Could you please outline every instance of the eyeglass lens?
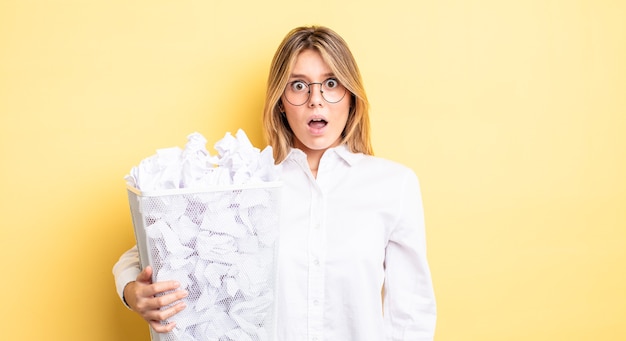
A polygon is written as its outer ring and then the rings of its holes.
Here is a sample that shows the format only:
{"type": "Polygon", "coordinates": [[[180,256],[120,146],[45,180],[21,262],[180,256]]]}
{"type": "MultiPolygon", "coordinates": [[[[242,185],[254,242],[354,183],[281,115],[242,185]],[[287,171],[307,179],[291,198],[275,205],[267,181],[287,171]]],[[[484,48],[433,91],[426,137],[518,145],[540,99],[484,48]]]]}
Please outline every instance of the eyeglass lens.
{"type": "Polygon", "coordinates": [[[302,81],[295,81],[288,83],[285,92],[286,99],[290,104],[298,106],[305,104],[309,100],[311,92],[312,86],[316,84],[320,85],[320,92],[325,101],[331,103],[336,103],[342,100],[347,91],[345,87],[339,83],[337,79],[330,78],[321,83],[306,83],[302,81]]]}

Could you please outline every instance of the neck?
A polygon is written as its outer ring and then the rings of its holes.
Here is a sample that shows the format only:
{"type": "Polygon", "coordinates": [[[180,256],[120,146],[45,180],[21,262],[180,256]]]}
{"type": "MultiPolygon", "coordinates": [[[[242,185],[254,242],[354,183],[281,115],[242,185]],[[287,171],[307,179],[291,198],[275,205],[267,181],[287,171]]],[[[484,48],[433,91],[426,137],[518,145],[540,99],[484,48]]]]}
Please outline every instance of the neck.
{"type": "Polygon", "coordinates": [[[316,172],[318,168],[321,158],[324,153],[328,148],[322,149],[313,149],[309,148],[305,145],[296,140],[294,144],[294,147],[299,149],[305,153],[307,157],[307,161],[310,169],[316,172]]]}
{"type": "Polygon", "coordinates": [[[320,161],[323,155],[328,149],[336,146],[337,144],[328,147],[323,149],[312,149],[307,147],[298,141],[296,141],[294,145],[297,148],[303,151],[307,156],[307,160],[309,168],[314,177],[316,177],[320,161]]]}
{"type": "Polygon", "coordinates": [[[326,150],[314,150],[316,151],[312,151],[306,152],[307,156],[307,161],[311,172],[316,178],[319,165],[322,156],[325,151],[326,150]]]}

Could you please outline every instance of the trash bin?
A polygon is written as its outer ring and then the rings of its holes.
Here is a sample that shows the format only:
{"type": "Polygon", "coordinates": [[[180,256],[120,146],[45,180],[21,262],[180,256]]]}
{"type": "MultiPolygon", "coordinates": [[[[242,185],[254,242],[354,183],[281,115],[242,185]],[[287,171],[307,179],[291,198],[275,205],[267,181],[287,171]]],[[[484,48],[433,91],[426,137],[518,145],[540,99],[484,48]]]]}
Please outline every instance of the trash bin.
{"type": "Polygon", "coordinates": [[[128,196],[135,234],[142,268],[149,265],[153,268],[153,281],[176,280],[190,293],[184,300],[187,307],[169,320],[176,322],[176,327],[169,333],[157,333],[151,328],[152,341],[223,341],[274,340],[275,326],[275,311],[274,307],[277,245],[279,217],[280,182],[261,183],[215,187],[207,190],[189,189],[177,189],[143,192],[131,186],[127,187],[128,196]]]}

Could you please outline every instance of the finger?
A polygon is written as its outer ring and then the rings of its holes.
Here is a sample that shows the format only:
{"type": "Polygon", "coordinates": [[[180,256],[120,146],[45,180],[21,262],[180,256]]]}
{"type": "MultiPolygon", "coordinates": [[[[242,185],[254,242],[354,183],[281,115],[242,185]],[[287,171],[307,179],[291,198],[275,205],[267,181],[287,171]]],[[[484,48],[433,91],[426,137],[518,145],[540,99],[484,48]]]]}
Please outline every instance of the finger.
{"type": "Polygon", "coordinates": [[[161,286],[155,284],[151,285],[145,285],[137,289],[137,293],[132,297],[136,298],[134,302],[133,310],[138,312],[147,320],[163,320],[153,317],[151,317],[144,315],[153,311],[157,311],[162,308],[182,299],[188,296],[188,291],[184,290],[168,290],[172,287],[164,284],[167,283],[161,283],[161,286]],[[160,293],[153,288],[156,287],[161,289],[165,288],[168,293],[160,293]]]}
{"type": "Polygon", "coordinates": [[[187,291],[182,290],[178,291],[175,291],[167,294],[161,295],[156,296],[148,300],[150,301],[149,305],[154,309],[160,309],[166,306],[173,304],[178,301],[184,298],[188,295],[187,291]]]}
{"type": "Polygon", "coordinates": [[[163,294],[167,293],[171,291],[179,291],[177,290],[180,286],[180,282],[171,280],[173,281],[167,281],[157,282],[150,285],[144,286],[142,289],[142,293],[145,297],[158,295],[159,294],[163,294]]]}
{"type": "Polygon", "coordinates": [[[179,302],[166,309],[156,310],[151,311],[148,315],[148,319],[154,321],[165,321],[171,318],[175,315],[181,311],[186,308],[186,304],[183,302],[179,302]]]}
{"type": "Polygon", "coordinates": [[[152,274],[152,268],[151,266],[147,266],[147,267],[143,269],[137,277],[136,280],[137,282],[146,283],[150,283],[153,281],[151,280],[152,274]]]}
{"type": "MultiPolygon", "coordinates": [[[[150,298],[143,301],[143,305],[144,311],[157,311],[164,308],[174,304],[184,298],[188,296],[187,291],[180,290],[182,291],[176,291],[171,293],[150,298]]],[[[166,318],[152,318],[150,319],[163,320],[166,318]]]]}
{"type": "Polygon", "coordinates": [[[166,333],[171,331],[176,326],[175,322],[171,322],[166,324],[164,324],[160,321],[149,321],[149,322],[151,326],[156,332],[161,333],[166,333]]]}

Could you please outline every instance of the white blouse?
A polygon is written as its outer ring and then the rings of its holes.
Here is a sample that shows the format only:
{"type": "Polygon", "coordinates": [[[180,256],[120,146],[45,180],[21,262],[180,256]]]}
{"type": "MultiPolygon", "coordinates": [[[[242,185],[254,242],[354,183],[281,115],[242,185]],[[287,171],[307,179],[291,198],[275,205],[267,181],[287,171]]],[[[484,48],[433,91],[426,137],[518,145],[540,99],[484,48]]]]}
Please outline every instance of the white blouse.
{"type": "MultiPolygon", "coordinates": [[[[305,153],[294,148],[282,164],[282,178],[283,182],[281,220],[278,254],[277,309],[277,341],[378,341],[385,340],[422,341],[433,341],[436,318],[436,307],[429,267],[427,262],[423,210],[418,180],[413,171],[402,165],[376,157],[352,153],[343,145],[326,151],[321,160],[316,179],[310,172],[305,153]]],[[[113,268],[119,295],[128,282],[133,280],[139,272],[136,249],[130,249],[113,268]]]]}

